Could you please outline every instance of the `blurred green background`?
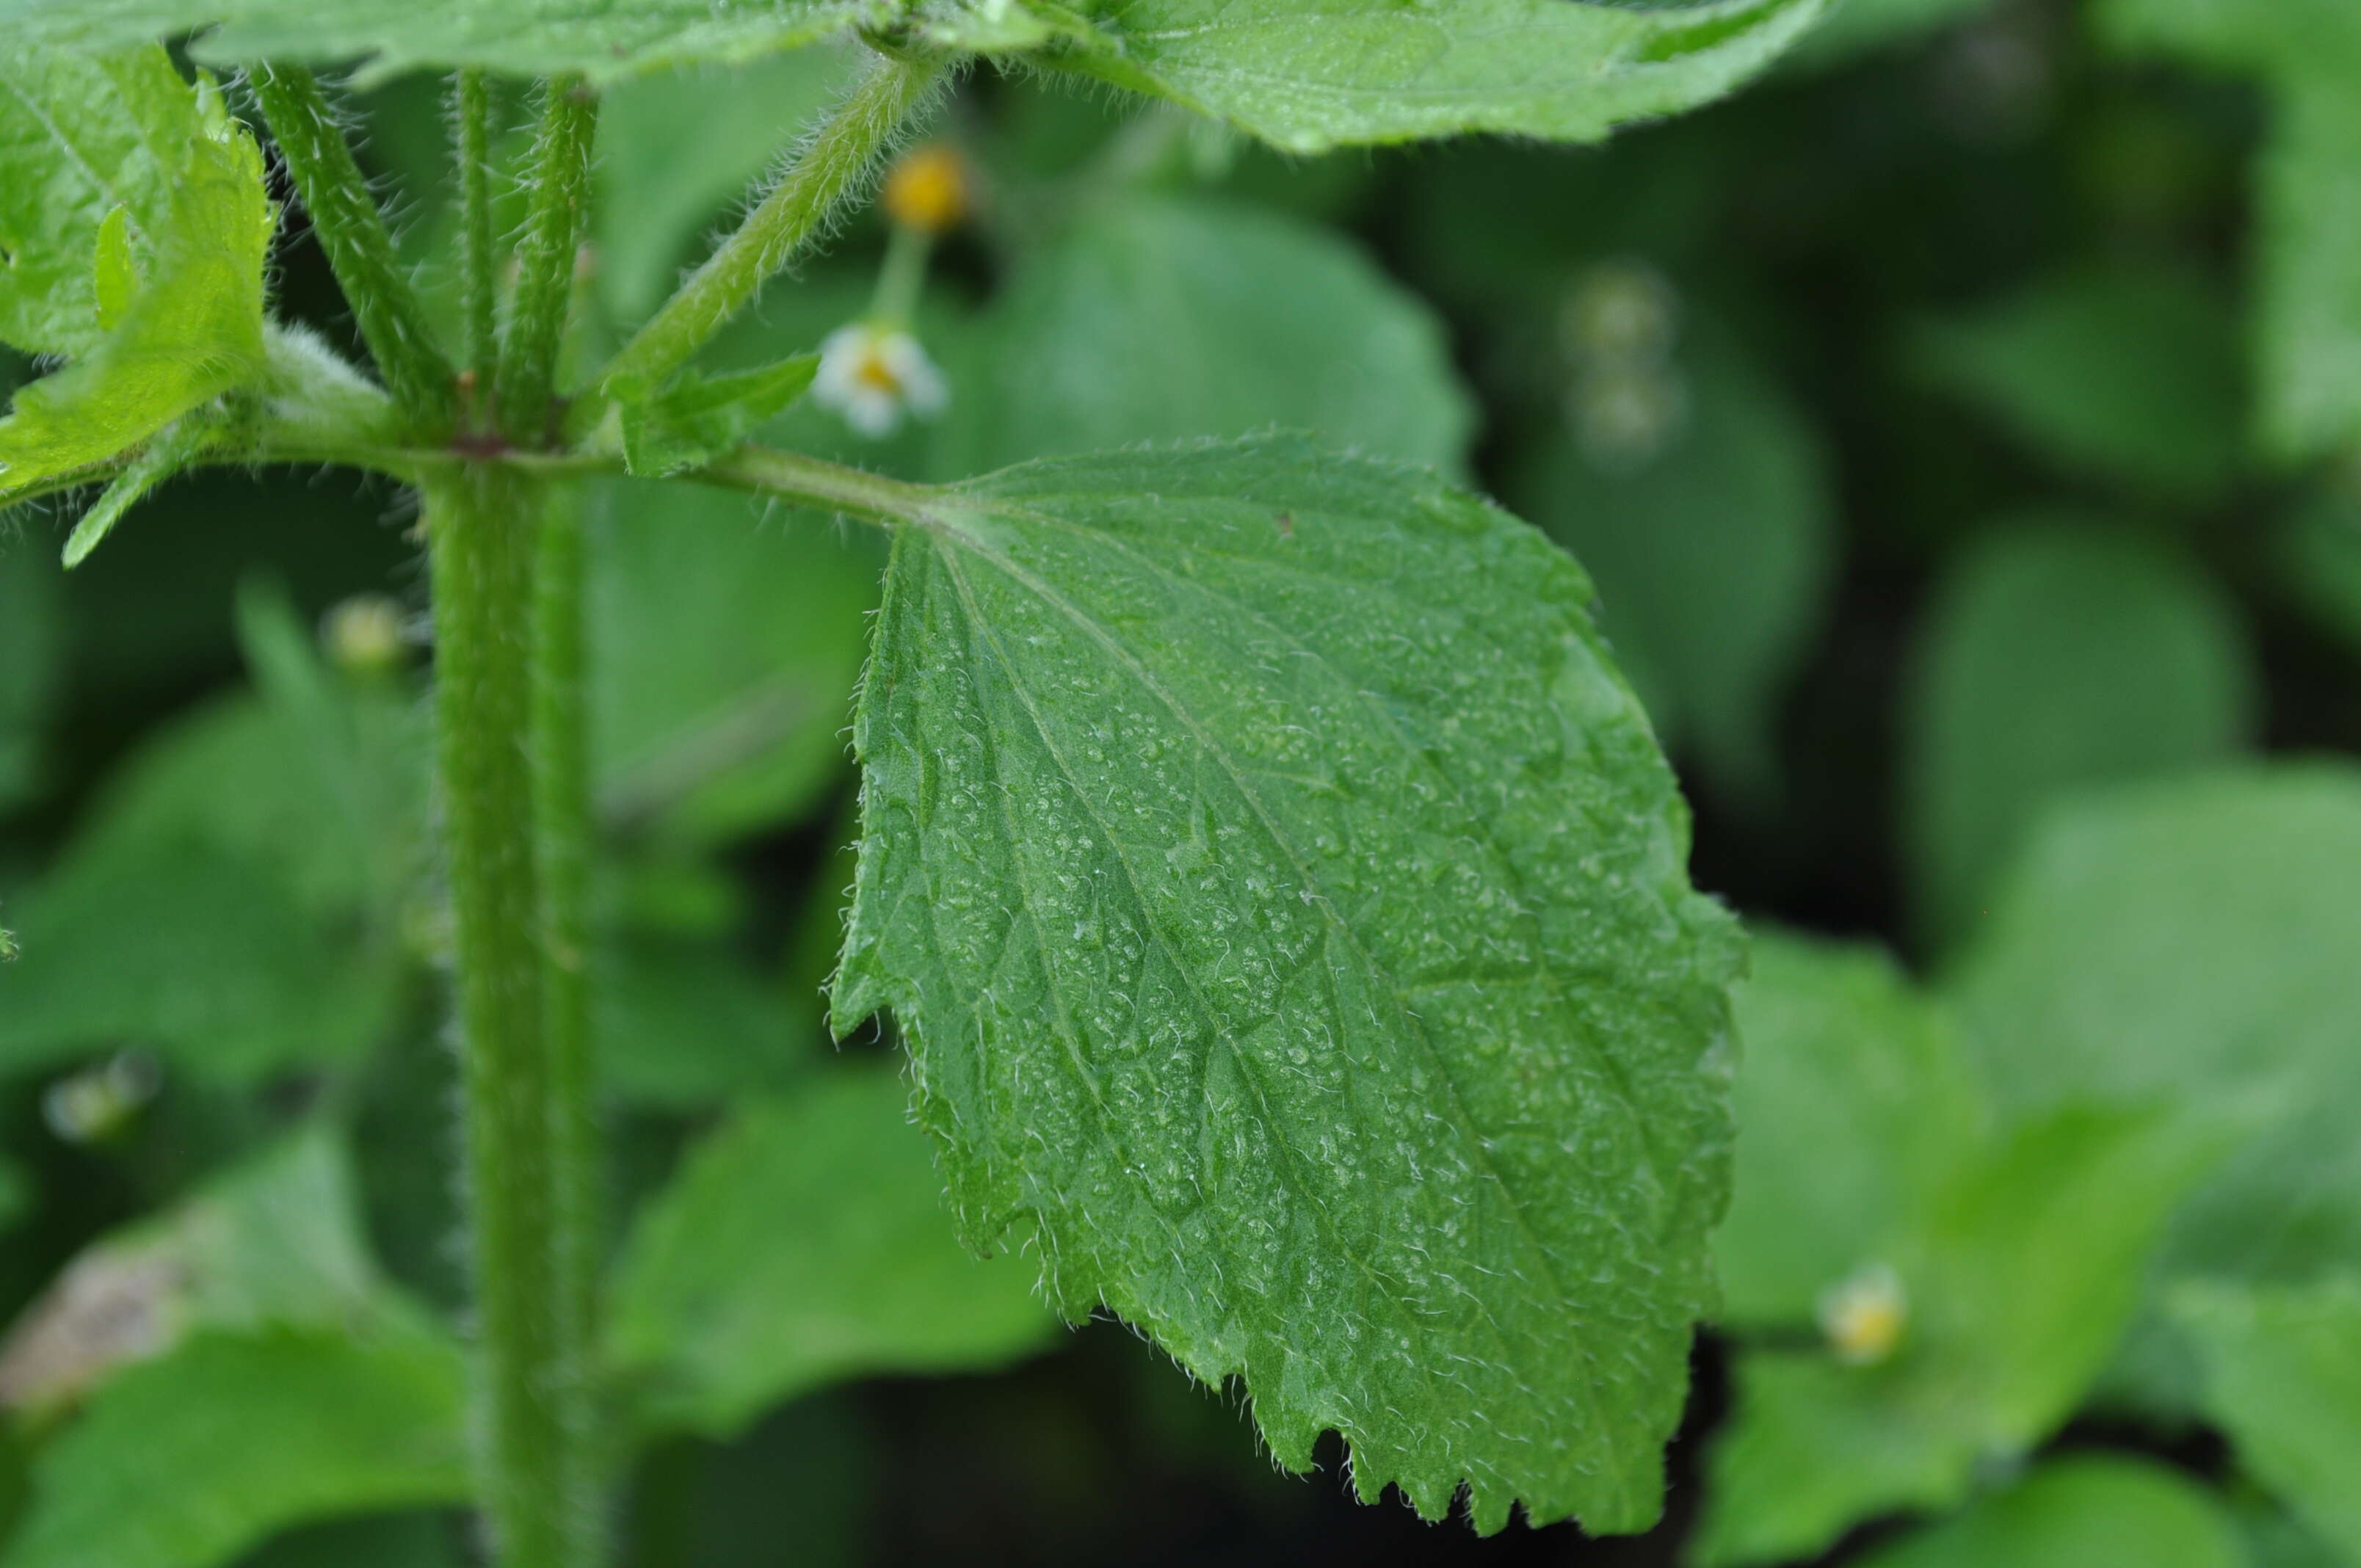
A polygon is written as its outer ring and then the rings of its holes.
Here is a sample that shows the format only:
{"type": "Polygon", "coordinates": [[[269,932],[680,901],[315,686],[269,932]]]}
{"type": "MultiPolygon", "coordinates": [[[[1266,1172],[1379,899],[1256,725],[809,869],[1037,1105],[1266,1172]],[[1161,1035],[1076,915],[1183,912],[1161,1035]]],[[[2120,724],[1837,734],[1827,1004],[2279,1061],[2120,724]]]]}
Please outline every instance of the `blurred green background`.
{"type": "MultiPolygon", "coordinates": [[[[1046,454],[1283,425],[1455,473],[1554,534],[1592,571],[1606,628],[1690,789],[1697,878],[1764,935],[1746,1000],[1739,1204],[1724,1243],[1728,1320],[1701,1343],[1666,1523],[1632,1541],[1518,1528],[1492,1541],[1349,1503],[1334,1440],[1321,1475],[1274,1475],[1233,1391],[1198,1389],[1117,1322],[1060,1332],[1029,1305],[1021,1259],[972,1270],[951,1253],[919,1134],[898,1124],[885,1039],[827,1044],[818,1009],[849,873],[847,717],[882,556],[866,531],[667,486],[589,489],[603,1059],[622,1275],[612,1332],[650,1437],[620,1529],[633,1564],[1783,1562],[2361,1564],[2354,1421],[2290,1433],[2301,1388],[2361,1384],[2361,36],[2213,38],[2197,0],[1854,0],[1796,57],[1725,104],[1586,150],[1478,143],[1290,161],[1174,115],[1024,79],[971,78],[937,127],[971,170],[975,212],[936,254],[918,332],[952,389],[945,413],[874,442],[806,404],[765,437],[914,478],[948,478],[1046,454]],[[1830,1287],[1897,1295],[1904,1349],[1848,1381],[1830,1287]],[[866,1282],[856,1328],[812,1280],[842,1268],[866,1282]]],[[[19,512],[0,546],[0,915],[24,949],[0,978],[0,1510],[38,1511],[50,1457],[107,1420],[139,1433],[137,1367],[236,1381],[191,1358],[204,1332],[433,1318],[461,1300],[423,720],[423,576],[402,497],[337,472],[182,480],[71,576],[55,565],[64,519],[19,512]]],[[[620,89],[605,112],[589,332],[613,334],[646,315],[844,67],[827,50],[620,89]]],[[[426,1463],[352,1520],[298,1529],[243,1562],[411,1568],[465,1560],[426,1463]]],[[[365,99],[366,153],[423,257],[449,225],[438,82],[416,80],[365,99]]],[[[867,216],[725,342],[737,364],[806,348],[865,309],[885,236],[867,216]]],[[[299,225],[279,253],[281,308],[352,348],[325,268],[299,225]]]]}

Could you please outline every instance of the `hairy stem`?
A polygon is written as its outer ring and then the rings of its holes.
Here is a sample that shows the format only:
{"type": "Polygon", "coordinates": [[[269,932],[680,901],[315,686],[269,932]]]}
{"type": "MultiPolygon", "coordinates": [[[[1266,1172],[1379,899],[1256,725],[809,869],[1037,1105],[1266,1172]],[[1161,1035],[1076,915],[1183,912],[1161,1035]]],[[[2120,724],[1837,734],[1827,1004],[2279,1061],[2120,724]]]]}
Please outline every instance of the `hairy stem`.
{"type": "Polygon", "coordinates": [[[559,1274],[571,1346],[585,1360],[594,1341],[601,1160],[589,1034],[588,883],[592,828],[584,712],[585,654],[582,495],[578,484],[552,485],[537,540],[533,720],[537,839],[544,961],[543,1003],[553,1126],[559,1274]]]}
{"type": "Polygon", "coordinates": [[[825,225],[839,206],[854,194],[905,123],[925,104],[946,69],[942,60],[912,60],[881,54],[872,60],[868,72],[824,122],[783,176],[738,229],[617,355],[597,380],[608,393],[659,387],[679,369],[825,225]]]}
{"type": "Polygon", "coordinates": [[[557,364],[588,204],[597,101],[581,77],[553,78],[545,87],[541,124],[532,159],[530,210],[519,247],[517,278],[500,345],[497,403],[500,425],[512,440],[530,446],[547,444],[557,364]]]}
{"type": "Polygon", "coordinates": [[[463,69],[455,74],[453,114],[461,209],[461,269],[467,363],[478,386],[491,386],[498,367],[496,328],[497,294],[490,193],[490,89],[485,73],[480,69],[463,69]]]}
{"type": "Polygon", "coordinates": [[[478,1346],[479,1492],[501,1568],[581,1568],[587,1499],[578,1495],[582,1369],[576,1357],[561,1266],[536,850],[533,771],[523,743],[532,716],[533,570],[545,486],[513,470],[473,464],[427,477],[423,490],[435,617],[438,757],[456,954],[456,993],[478,1346]]]}
{"type": "Polygon", "coordinates": [[[407,414],[437,433],[449,426],[455,400],[454,372],[434,340],[417,296],[399,261],[390,231],[322,88],[308,71],[283,64],[257,66],[251,78],[252,91],[274,135],[318,238],[384,382],[407,414]]]}

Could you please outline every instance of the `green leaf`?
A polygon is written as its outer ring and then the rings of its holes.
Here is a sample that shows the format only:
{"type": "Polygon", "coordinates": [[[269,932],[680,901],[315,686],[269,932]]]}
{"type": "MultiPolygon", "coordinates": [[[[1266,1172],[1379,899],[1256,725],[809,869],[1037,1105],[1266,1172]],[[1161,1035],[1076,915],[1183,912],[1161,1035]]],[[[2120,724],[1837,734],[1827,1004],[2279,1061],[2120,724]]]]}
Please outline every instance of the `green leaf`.
{"type": "MultiPolygon", "coordinates": [[[[112,100],[93,96],[84,63],[42,50],[27,51],[21,69],[42,78],[8,80],[6,97],[33,117],[52,139],[27,146],[23,126],[0,148],[1,168],[42,190],[61,183],[69,233],[90,205],[104,203],[75,251],[85,282],[59,306],[40,306],[28,325],[75,357],[70,366],[17,390],[9,417],[0,422],[0,492],[109,459],[144,442],[191,410],[263,374],[263,269],[275,218],[264,188],[261,153],[251,137],[227,115],[210,80],[183,87],[159,49],[151,47],[100,67],[116,91],[112,100]],[[142,222],[149,281],[129,302],[115,330],[97,336],[97,236],[107,214],[119,204],[142,222]],[[164,186],[159,211],[135,185],[118,191],[85,160],[90,157],[130,158],[122,148],[82,147],[75,136],[92,115],[117,115],[135,126],[164,186]],[[90,334],[59,330],[60,311],[86,313],[90,334]]],[[[132,179],[144,175],[147,165],[131,159],[132,179]]]]}
{"type": "Polygon", "coordinates": [[[819,1036],[818,1008],[813,993],[791,994],[781,982],[758,976],[719,945],[648,939],[633,935],[611,942],[595,969],[594,1002],[602,1010],[595,1035],[601,1093],[625,1104],[683,1111],[729,1103],[750,1092],[777,1089],[810,1070],[819,1036]]]}
{"type": "Polygon", "coordinates": [[[358,694],[346,718],[358,732],[350,754],[321,756],[295,717],[247,693],[218,699],[155,734],[124,769],[100,790],[67,861],[128,871],[179,841],[247,860],[303,905],[348,923],[385,906],[397,891],[389,882],[404,881],[400,856],[420,850],[425,821],[421,725],[397,692],[358,694]],[[383,762],[386,773],[336,777],[338,762],[358,766],[383,762]],[[357,799],[335,785],[385,785],[389,802],[368,793],[357,799]]]}
{"type": "Polygon", "coordinates": [[[1956,1365],[1976,1390],[1988,1445],[2026,1448],[2064,1420],[2105,1364],[2138,1307],[2148,1267],[2170,1218],[2191,1190],[2218,1166],[2225,1145],[2218,1128],[2169,1103],[2128,1109],[2061,1108],[2024,1122],[1982,1166],[1956,1183],[1928,1235],[1927,1326],[1931,1343],[1959,1346],[1956,1365]]]}
{"type": "Polygon", "coordinates": [[[1067,48],[1045,54],[1046,62],[1178,102],[1230,121],[1292,152],[1488,131],[1579,141],[1597,140],[1627,121],[1668,115],[1721,96],[1770,61],[1822,13],[1818,0],[1728,0],[1643,9],[1569,0],[1441,0],[1417,5],[1371,5],[1365,0],[1084,0],[1071,9],[1090,24],[1066,32],[1067,48]]]}
{"type": "Polygon", "coordinates": [[[261,1550],[239,1559],[239,1568],[464,1568],[471,1560],[459,1544],[467,1532],[448,1510],[412,1511],[324,1521],[279,1535],[261,1550]]]}
{"type": "Polygon", "coordinates": [[[2070,473],[2185,502],[2216,499],[2238,478],[2246,422],[2246,400],[2231,312],[2199,281],[2178,271],[2115,266],[2081,268],[2038,280],[2012,294],[1955,314],[1921,322],[1907,340],[1909,360],[1922,379],[1959,399],[2070,473]]]}
{"type": "Polygon", "coordinates": [[[1901,717],[1905,832],[1923,928],[1948,941],[1973,928],[1993,883],[2046,807],[2081,789],[2191,769],[2238,751],[2256,726],[2262,681],[2235,608],[2213,582],[2168,549],[2126,533],[2048,520],[1986,535],[1945,573],[1919,633],[1901,717]]]}
{"type": "Polygon", "coordinates": [[[1735,1365],[1735,1412],[1710,1449],[1704,1514],[1690,1552],[1699,1568],[1812,1558],[1860,1519],[1895,1510],[1947,1510],[1966,1499],[1981,1444],[1971,1426],[1953,1412],[1943,1392],[1897,1368],[1846,1366],[1826,1355],[1800,1351],[1751,1350],[1735,1365]]]}
{"type": "Polygon", "coordinates": [[[326,62],[365,60],[357,80],[364,86],[423,68],[477,66],[518,76],[579,71],[598,83],[669,65],[741,61],[836,37],[852,26],[886,24],[906,7],[902,0],[514,0],[492,8],[458,0],[431,0],[401,9],[313,4],[312,0],[80,0],[69,6],[48,0],[0,0],[0,25],[27,42],[79,48],[120,47],[203,28],[191,51],[200,60],[231,66],[280,59],[326,62]]]}
{"type": "Polygon", "coordinates": [[[832,1381],[877,1373],[940,1373],[995,1368],[1042,1347],[1055,1323],[1032,1295],[1034,1271],[1015,1258],[979,1263],[960,1249],[925,1138],[908,1124],[908,1091],[894,1072],[868,1068],[817,1075],[794,1095],[749,1102],[691,1155],[675,1181],[642,1209],[616,1270],[609,1332],[609,1359],[640,1390],[640,1417],[650,1428],[730,1437],[772,1406],[832,1381]]]}
{"type": "Polygon", "coordinates": [[[109,482],[101,498],[77,521],[62,552],[62,563],[69,570],[81,565],[103,542],[130,509],[178,472],[202,450],[212,431],[208,422],[192,417],[175,422],[109,482]]]}
{"type": "Polygon", "coordinates": [[[96,322],[102,333],[114,331],[127,315],[140,287],[138,269],[131,248],[128,206],[119,203],[109,211],[98,228],[93,276],[96,322]]]}
{"type": "Polygon", "coordinates": [[[916,0],[904,25],[916,38],[943,47],[980,51],[1005,51],[1087,45],[1098,37],[1083,16],[1056,0],[1036,5],[1027,0],[916,0]]]}
{"type": "Polygon", "coordinates": [[[2251,1290],[2193,1287],[2176,1300],[2177,1317],[2197,1342],[2204,1367],[2205,1409],[2231,1435],[2242,1464],[2349,1562],[2361,1562],[2361,1497],[2352,1483],[2361,1462],[2361,1274],[2349,1274],[2310,1288],[2251,1290]]]}
{"type": "Polygon", "coordinates": [[[130,872],[160,849],[194,843],[244,859],[280,882],[301,904],[337,927],[366,927],[382,938],[400,921],[425,854],[427,736],[413,695],[397,684],[326,669],[282,590],[250,579],[236,587],[237,634],[258,691],[219,698],[159,730],[97,792],[71,850],[68,864],[110,862],[130,872]]]}
{"type": "Polygon", "coordinates": [[[1452,367],[1445,331],[1432,313],[1335,233],[1264,211],[1208,200],[1134,195],[1089,207],[1049,246],[1027,256],[952,368],[953,400],[935,451],[937,473],[969,475],[1031,458],[1185,437],[1237,435],[1272,425],[1312,432],[1332,445],[1462,471],[1476,414],[1452,367]]]}
{"type": "Polygon", "coordinates": [[[2351,1559],[2333,1550],[2288,1513],[2257,1497],[2240,1510],[2240,1521],[2246,1542],[2249,1568],[2350,1568],[2351,1559]]]}
{"type": "Polygon", "coordinates": [[[610,486],[593,518],[587,613],[599,632],[588,694],[598,807],[610,826],[691,844],[712,844],[788,820],[816,806],[846,768],[844,729],[880,567],[870,543],[809,514],[784,513],[767,520],[745,499],[682,485],[610,486]]]}
{"type": "Polygon", "coordinates": [[[1846,64],[1872,51],[1923,42],[1928,35],[1993,8],[1993,0],[1846,0],[1831,8],[1825,21],[1806,34],[1792,52],[1796,65],[1812,68],[1846,64]]]}
{"type": "Polygon", "coordinates": [[[1588,582],[1531,529],[1417,469],[1331,456],[1296,439],[1034,463],[946,491],[898,535],[854,736],[865,770],[860,874],[832,1009],[840,1035],[889,1004],[905,1030],[969,1244],[1038,1245],[1050,1301],[1071,1319],[1104,1304],[1149,1332],[1206,1382],[1242,1373],[1274,1454],[1301,1470],[1323,1427],[1344,1433],[1365,1498],[1393,1484],[1431,1518],[1467,1482],[1475,1524],[1496,1530],[1520,1497],[1536,1521],[1578,1514],[1595,1530],[1644,1529],[1661,1508],[1661,1444],[1678,1420],[1691,1324],[1711,1303],[1706,1234],[1728,1198],[1728,985],[1740,961],[1734,924],[1686,883],[1687,817],[1642,713],[1585,618],[1588,582]]]}
{"type": "Polygon", "coordinates": [[[1741,1128],[1734,1198],[1715,1245],[1724,1300],[1720,1321],[1737,1329],[1809,1326],[1822,1293],[1864,1267],[1904,1255],[1928,1224],[1937,1196],[1979,1152],[1984,1134],[1984,1101],[1947,1015],[1908,983],[1887,955],[1874,948],[1815,942],[1756,928],[1752,973],[1738,993],[1737,1018],[1743,1053],[1735,1102],[1741,1128]]]}
{"type": "Polygon", "coordinates": [[[2147,1267],[2169,1214],[2218,1157],[2219,1141],[2163,1110],[2101,1111],[2070,1107],[2025,1124],[1982,1158],[1956,1171],[1925,1227],[1890,1264],[1900,1281],[1908,1324],[1891,1357],[1864,1365],[1796,1350],[1749,1350],[1741,1356],[1736,1418],[1709,1454],[1710,1484],[1697,1555],[1709,1568],[1817,1556],[1853,1525],[1895,1509],[1950,1508],[1969,1496],[1979,1464],[2015,1460],[2035,1448],[2069,1417],[2108,1360],[2137,1308],[2147,1267]]]}
{"type": "Polygon", "coordinates": [[[1600,623],[1672,751],[1694,747],[1712,783],[1741,800],[1766,805],[1778,783],[1773,727],[1779,702],[1817,630],[1835,562],[1835,516],[1827,459],[1817,434],[1782,388],[1716,328],[1694,324],[1669,364],[1608,367],[1576,390],[1576,400],[1648,395],[1620,387],[1621,377],[1668,377],[1662,430],[1642,439],[1635,429],[1609,443],[1577,406],[1510,479],[1510,495],[1586,564],[1598,585],[1600,623]]]}
{"type": "Polygon", "coordinates": [[[353,1325],[399,1311],[367,1248],[352,1159],[340,1133],[316,1123],[289,1135],[214,1179],[160,1219],[141,1223],[104,1245],[168,1255],[192,1326],[250,1330],[271,1324],[353,1325]]]}
{"type": "Polygon", "coordinates": [[[152,842],[141,855],[74,858],[27,893],[9,913],[23,953],[0,977],[0,1070],[18,1073],[48,1068],[88,1052],[128,1044],[156,1049],[177,1066],[215,1081],[243,1084],[301,1066],[352,1060],[377,1040],[393,1019],[399,999],[395,974],[384,961],[357,963],[350,938],[297,902],[282,882],[252,861],[210,846],[166,840],[152,842]]]}
{"type": "Polygon", "coordinates": [[[22,1071],[114,1044],[146,1044],[207,1079],[240,1083],[304,1066],[351,1060],[378,1039],[394,1017],[426,824],[423,714],[397,685],[341,677],[324,669],[284,599],[250,587],[240,592],[240,628],[263,697],[242,694],[205,706],[152,738],[85,806],[82,830],[20,907],[24,958],[8,971],[0,1019],[0,1063],[22,1071]]]}
{"type": "Polygon", "coordinates": [[[598,201],[592,215],[600,294],[618,321],[631,325],[645,319],[668,295],[702,237],[789,144],[796,129],[818,116],[854,63],[849,49],[818,47],[747,60],[732,70],[686,69],[651,74],[617,83],[601,96],[598,201]]]}
{"type": "Polygon", "coordinates": [[[1859,1559],[1863,1568],[2078,1568],[2103,1563],[2139,1564],[2141,1568],[2246,1568],[2246,1551],[2219,1496],[2180,1471],[2149,1460],[2087,1453],[2050,1461],[2008,1489],[1980,1499],[1959,1515],[1859,1559]]]}
{"type": "Polygon", "coordinates": [[[320,1332],[281,1332],[251,1336],[205,1335],[117,1380],[36,1461],[30,1509],[9,1544],[9,1568],[212,1568],[288,1527],[337,1515],[465,1500],[470,1485],[462,1358],[455,1346],[417,1334],[353,1340],[320,1332]]]}
{"type": "Polygon", "coordinates": [[[1949,981],[2001,1104],[2014,1112],[2096,1097],[2129,1102],[2166,1097],[2240,1118],[2251,1134],[2180,1220],[2166,1258],[2169,1271],[2300,1279],[2361,1260],[2361,1081],[2351,1049],[2361,1023],[2361,916],[2349,869],[2361,862],[2361,769],[2322,762],[2242,770],[2207,778],[2125,788],[2059,811],[2049,818],[2000,888],[1990,920],[1949,981]]]}
{"type": "Polygon", "coordinates": [[[94,349],[104,336],[99,292],[102,280],[122,281],[118,269],[108,263],[110,225],[122,241],[121,262],[143,256],[152,277],[158,250],[173,225],[175,184],[188,159],[188,145],[206,133],[195,99],[160,47],[148,46],[102,59],[38,47],[12,27],[12,46],[0,66],[0,340],[29,353],[77,356],[94,349]]]}
{"type": "Polygon", "coordinates": [[[2350,86],[2361,65],[2361,16],[2340,0],[2288,0],[2268,6],[2228,5],[2222,0],[2108,0],[2097,9],[2102,30],[2127,49],[2171,53],[2261,77],[2270,89],[2274,110],[2268,141],[2256,169],[2252,351],[2260,399],[2259,432],[2275,453],[2291,459],[2330,451],[2361,437],[2361,184],[2351,174],[2361,149],[2361,104],[2350,86]]]}
{"type": "Polygon", "coordinates": [[[2356,159],[2361,159],[2361,104],[2350,91],[2352,69],[2361,68],[2361,46],[2345,51],[2344,74],[2282,84],[2273,143],[2259,170],[2259,229],[2253,330],[2257,378],[2266,390],[2261,409],[2262,435],[2277,451],[2292,457],[2350,448],[2361,436],[2361,183],[2352,177],[2356,159]]]}
{"type": "Polygon", "coordinates": [[[2361,658],[2361,473],[2321,487],[2301,499],[2281,524],[2274,554],[2286,588],[2316,626],[2339,641],[2355,658],[2361,658]]]}
{"type": "Polygon", "coordinates": [[[82,811],[82,830],[20,906],[25,957],[8,972],[0,1016],[0,1062],[23,1070],[113,1044],[148,1044],[204,1076],[233,1082],[359,1055],[392,1020],[403,963],[403,928],[425,837],[425,748],[414,703],[393,685],[349,682],[323,669],[286,601],[241,589],[241,632],[266,699],[242,695],[208,705],[152,738],[82,811]]]}
{"type": "Polygon", "coordinates": [[[744,442],[755,427],[792,404],[810,387],[819,365],[819,356],[807,352],[752,370],[712,375],[686,372],[646,400],[622,404],[619,411],[625,467],[634,477],[659,477],[704,464],[744,442]]]}
{"type": "Polygon", "coordinates": [[[276,1327],[337,1329],[409,1327],[423,1321],[379,1273],[362,1234],[357,1186],[349,1153],[339,1135],[315,1124],[291,1135],[212,1179],[165,1212],[113,1232],[79,1254],[11,1330],[0,1365],[0,1388],[11,1407],[40,1409],[71,1400],[115,1376],[121,1364],[166,1354],[186,1336],[211,1331],[250,1333],[276,1327]]]}

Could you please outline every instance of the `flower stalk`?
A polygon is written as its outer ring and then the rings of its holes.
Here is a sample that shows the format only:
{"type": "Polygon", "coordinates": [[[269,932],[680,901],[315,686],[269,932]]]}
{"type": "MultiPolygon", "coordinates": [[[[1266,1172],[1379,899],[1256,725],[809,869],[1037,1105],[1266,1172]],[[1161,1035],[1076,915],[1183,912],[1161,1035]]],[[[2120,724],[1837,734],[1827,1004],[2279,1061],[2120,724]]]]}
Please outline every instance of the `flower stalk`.
{"type": "Polygon", "coordinates": [[[884,152],[930,96],[944,76],[944,61],[881,54],[745,221],[622,348],[594,381],[608,399],[644,395],[668,381],[814,237],[862,187],[884,152]]]}

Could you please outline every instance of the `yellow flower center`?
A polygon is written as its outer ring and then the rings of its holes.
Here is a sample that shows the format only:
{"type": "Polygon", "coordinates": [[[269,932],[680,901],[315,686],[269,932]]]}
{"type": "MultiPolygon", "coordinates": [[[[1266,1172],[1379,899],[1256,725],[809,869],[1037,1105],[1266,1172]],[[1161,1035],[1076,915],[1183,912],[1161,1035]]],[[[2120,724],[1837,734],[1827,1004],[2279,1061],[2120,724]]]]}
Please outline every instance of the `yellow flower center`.
{"type": "Polygon", "coordinates": [[[895,222],[930,235],[941,234],[960,223],[969,207],[965,168],[957,151],[938,141],[914,148],[896,162],[886,179],[882,199],[887,213],[895,222]]]}
{"type": "Polygon", "coordinates": [[[853,378],[858,385],[899,398],[903,391],[901,381],[881,351],[871,346],[862,353],[854,367],[853,378]]]}

